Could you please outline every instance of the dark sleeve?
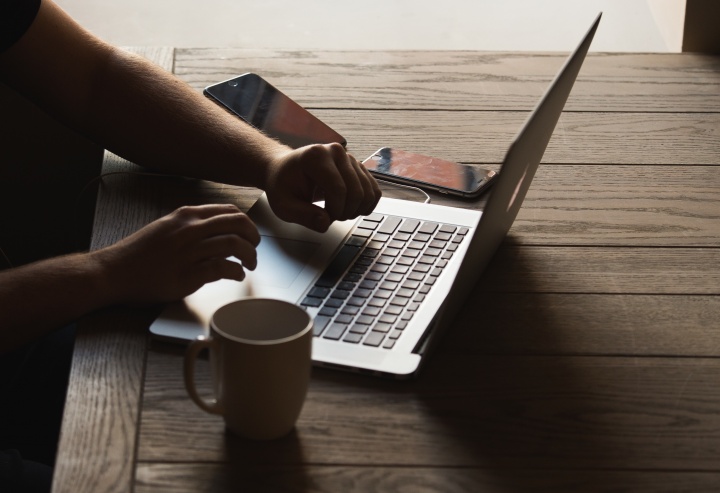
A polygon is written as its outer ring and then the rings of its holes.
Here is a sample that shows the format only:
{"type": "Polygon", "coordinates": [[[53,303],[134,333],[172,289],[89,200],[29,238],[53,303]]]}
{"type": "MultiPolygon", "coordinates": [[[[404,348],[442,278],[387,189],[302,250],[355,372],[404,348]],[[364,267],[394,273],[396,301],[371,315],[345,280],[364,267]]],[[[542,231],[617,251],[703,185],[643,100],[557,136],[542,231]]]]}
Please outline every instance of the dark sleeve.
{"type": "Polygon", "coordinates": [[[24,465],[20,456],[17,450],[0,450],[0,486],[2,486],[4,491],[16,491],[20,484],[20,478],[22,477],[24,465]]]}
{"type": "Polygon", "coordinates": [[[9,48],[23,36],[34,20],[39,9],[41,0],[0,0],[0,53],[9,48]]]}

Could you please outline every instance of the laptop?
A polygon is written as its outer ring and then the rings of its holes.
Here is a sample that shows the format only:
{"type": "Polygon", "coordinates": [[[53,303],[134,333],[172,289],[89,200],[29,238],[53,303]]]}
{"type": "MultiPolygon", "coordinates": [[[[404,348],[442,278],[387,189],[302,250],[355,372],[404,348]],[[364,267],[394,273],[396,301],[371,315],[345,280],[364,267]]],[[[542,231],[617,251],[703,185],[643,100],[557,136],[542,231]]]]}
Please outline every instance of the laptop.
{"type": "Polygon", "coordinates": [[[314,318],[313,361],[319,366],[396,378],[406,378],[417,374],[434,343],[463,306],[481,274],[508,232],[520,208],[583,62],[601,18],[600,13],[580,44],[570,56],[508,149],[483,212],[383,197],[371,215],[350,221],[336,221],[326,233],[317,233],[298,225],[286,223],[274,217],[264,194],[248,212],[262,236],[257,250],[258,267],[241,282],[222,280],[207,284],[180,302],[168,305],[150,327],[152,334],[162,339],[189,340],[207,332],[211,315],[221,305],[246,297],[268,297],[286,300],[304,306],[314,318]]]}

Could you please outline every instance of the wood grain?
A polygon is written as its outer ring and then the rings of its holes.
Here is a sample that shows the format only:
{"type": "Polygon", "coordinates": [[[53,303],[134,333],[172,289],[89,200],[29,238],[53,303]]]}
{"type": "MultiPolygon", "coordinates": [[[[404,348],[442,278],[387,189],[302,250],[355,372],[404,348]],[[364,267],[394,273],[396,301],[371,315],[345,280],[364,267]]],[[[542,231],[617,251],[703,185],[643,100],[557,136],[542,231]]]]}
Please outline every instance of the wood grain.
{"type": "Polygon", "coordinates": [[[713,485],[720,482],[720,474],[698,472],[672,473],[652,471],[537,470],[460,468],[373,466],[369,467],[337,466],[263,466],[239,464],[231,470],[224,465],[212,464],[149,464],[138,467],[135,492],[140,493],[193,493],[233,491],[264,491],[312,493],[347,491],[398,492],[418,492],[475,493],[479,491],[490,493],[554,491],[558,493],[630,491],[640,493],[715,493],[713,485]]]}
{"type": "MultiPolygon", "coordinates": [[[[567,53],[513,53],[446,51],[392,51],[388,52],[247,50],[246,49],[177,49],[175,73],[199,90],[206,86],[246,72],[256,72],[306,107],[313,108],[472,110],[531,110],[563,63],[567,53]]],[[[590,53],[585,62],[565,111],[700,112],[716,112],[720,110],[720,63],[716,57],[699,55],[658,54],[590,53]]]]}
{"type": "MultiPolygon", "coordinates": [[[[269,466],[298,464],[510,468],[718,471],[720,423],[717,392],[711,391],[720,375],[720,362],[716,359],[685,359],[604,357],[482,356],[442,350],[436,354],[419,379],[409,382],[393,382],[317,369],[295,434],[274,442],[250,442],[225,434],[221,418],[203,413],[188,399],[178,376],[182,362],[174,355],[155,350],[149,354],[139,455],[140,462],[199,462],[250,463],[269,466]]],[[[208,388],[207,367],[198,371],[201,388],[208,388]]]]}
{"type": "Polygon", "coordinates": [[[645,294],[720,294],[720,250],[715,248],[640,248],[586,247],[561,248],[540,246],[526,248],[519,246],[505,245],[500,248],[478,283],[476,290],[521,293],[519,292],[645,294]]]}

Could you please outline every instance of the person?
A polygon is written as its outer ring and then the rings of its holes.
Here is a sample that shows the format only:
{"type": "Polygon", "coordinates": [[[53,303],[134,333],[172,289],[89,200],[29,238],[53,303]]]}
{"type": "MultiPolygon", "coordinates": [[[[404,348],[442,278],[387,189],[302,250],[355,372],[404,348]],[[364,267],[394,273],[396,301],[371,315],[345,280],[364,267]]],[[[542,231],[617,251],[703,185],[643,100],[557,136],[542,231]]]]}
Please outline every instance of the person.
{"type": "MultiPolygon", "coordinates": [[[[59,120],[109,150],[137,164],[160,172],[264,189],[277,217],[322,232],[333,222],[371,213],[380,198],[380,188],[366,170],[340,144],[314,145],[292,150],[231,116],[178,79],[145,60],[107,44],[81,27],[51,0],[1,0],[0,5],[0,80],[59,120]],[[312,203],[324,197],[324,208],[312,203]]],[[[72,337],[72,321],[105,306],[128,304],[154,304],[180,299],[207,283],[223,278],[242,281],[246,269],[255,269],[259,234],[250,219],[231,203],[181,207],[108,248],[47,259],[0,271],[0,369],[3,378],[0,452],[0,488],[4,491],[47,491],[60,421],[57,410],[54,416],[44,416],[50,407],[62,408],[72,337]],[[41,374],[35,377],[44,386],[42,392],[27,392],[26,372],[36,373],[53,364],[54,383],[41,374]],[[226,259],[234,255],[242,264],[226,259]]]]}

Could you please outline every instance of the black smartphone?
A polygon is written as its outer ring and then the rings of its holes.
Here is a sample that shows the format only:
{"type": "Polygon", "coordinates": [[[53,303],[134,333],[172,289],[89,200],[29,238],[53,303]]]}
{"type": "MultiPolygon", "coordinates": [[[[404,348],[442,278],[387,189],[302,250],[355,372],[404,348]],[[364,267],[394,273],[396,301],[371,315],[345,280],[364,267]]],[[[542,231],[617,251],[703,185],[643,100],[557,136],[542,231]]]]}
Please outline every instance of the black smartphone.
{"type": "Polygon", "coordinates": [[[362,163],[376,178],[466,198],[476,198],[493,184],[493,180],[497,173],[487,169],[453,162],[429,156],[387,147],[382,147],[362,163]]]}
{"type": "Polygon", "coordinates": [[[259,130],[293,148],[297,148],[316,143],[324,144],[337,142],[346,147],[347,143],[342,136],[293,100],[255,73],[247,73],[228,80],[205,87],[203,94],[259,130]]]}

